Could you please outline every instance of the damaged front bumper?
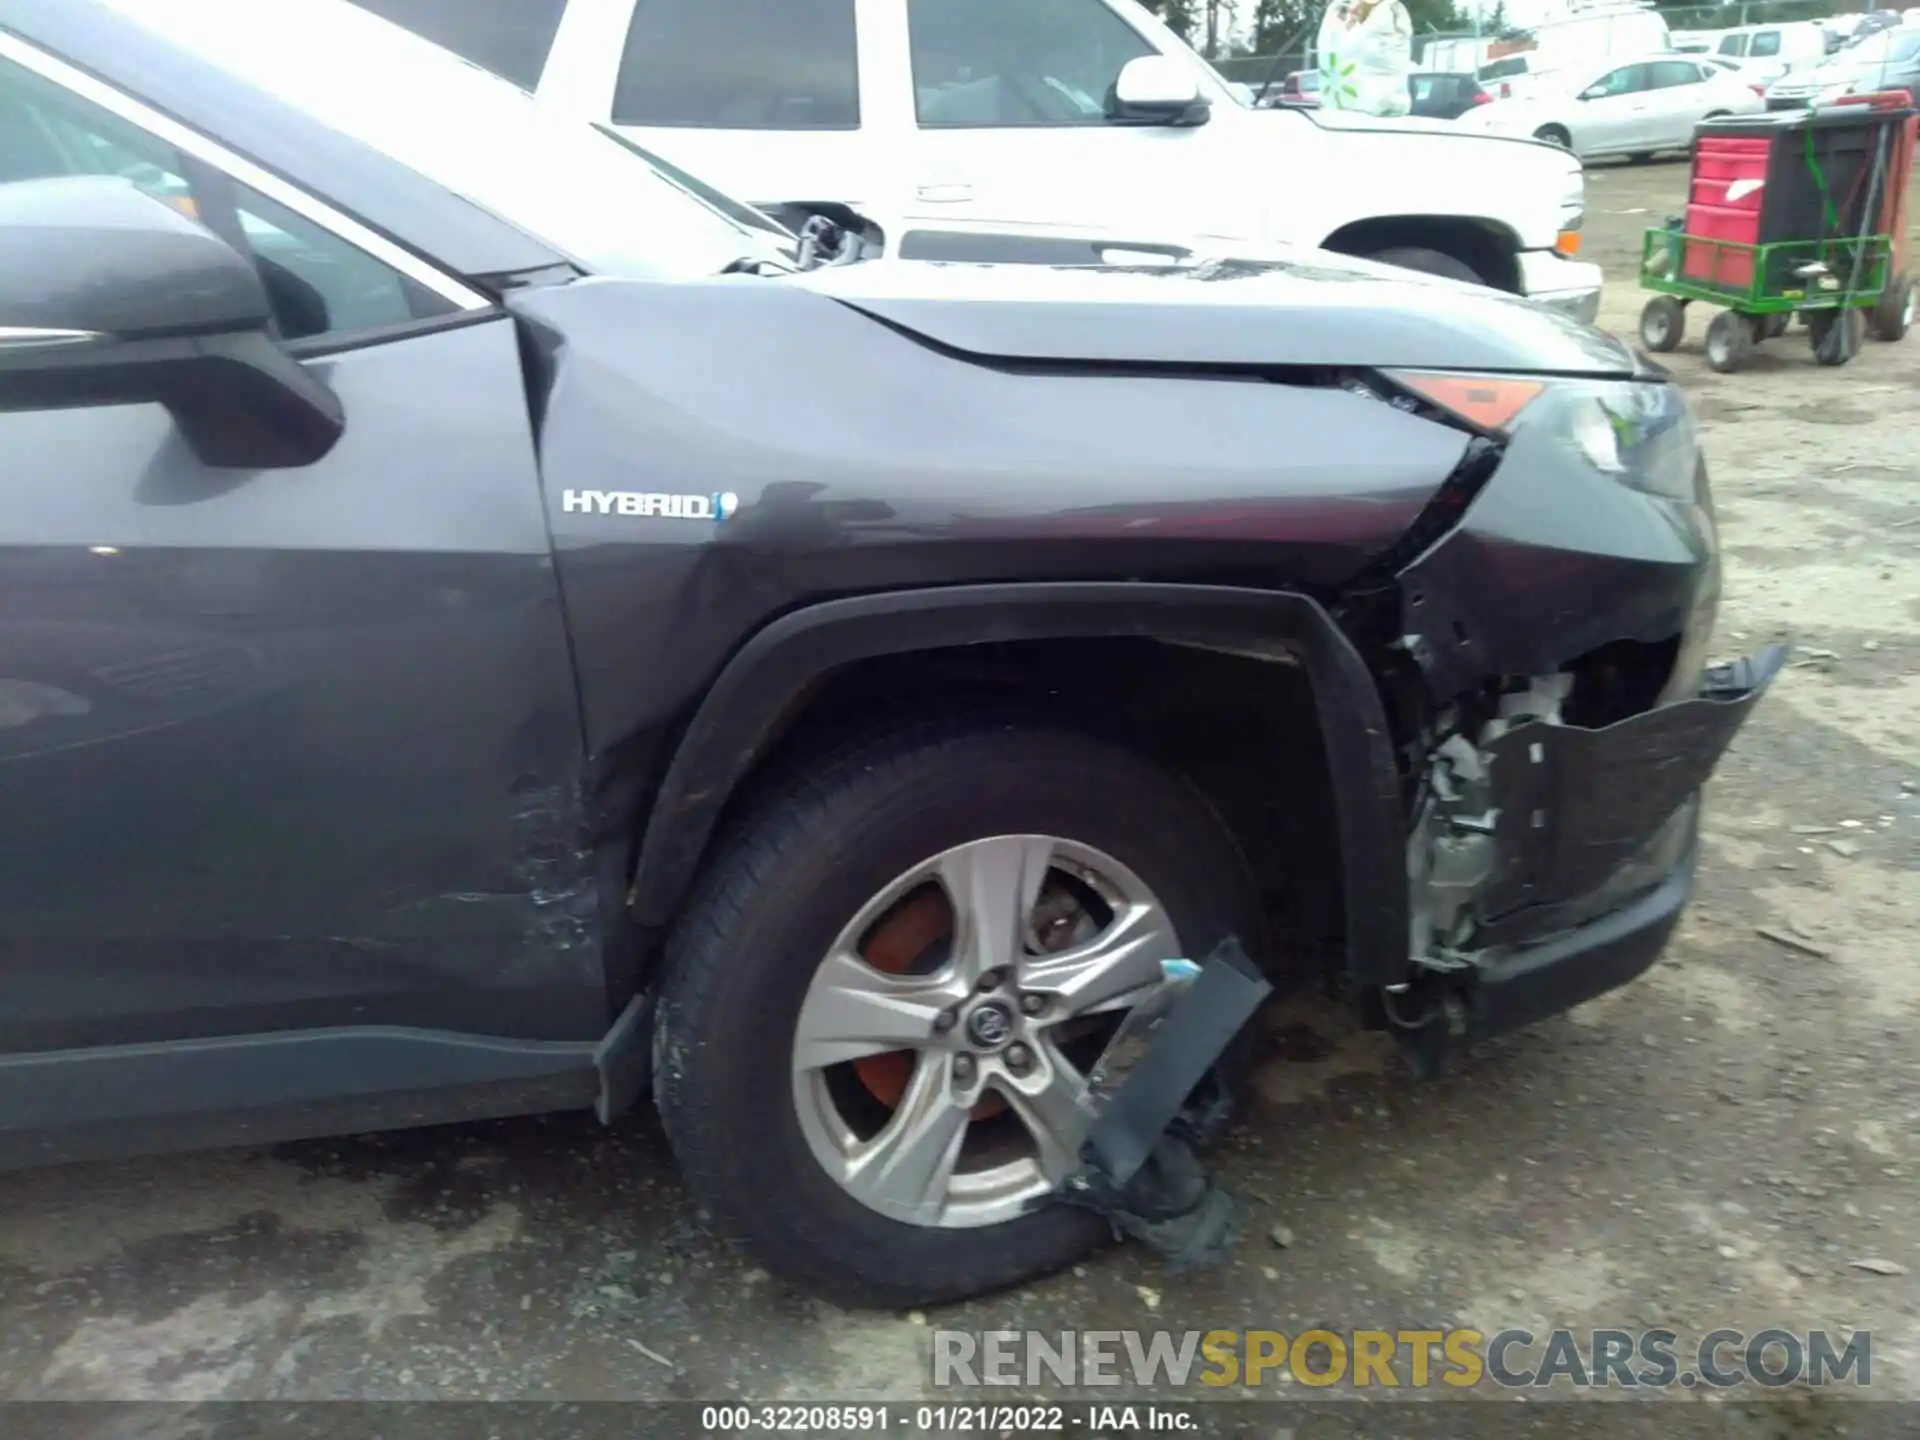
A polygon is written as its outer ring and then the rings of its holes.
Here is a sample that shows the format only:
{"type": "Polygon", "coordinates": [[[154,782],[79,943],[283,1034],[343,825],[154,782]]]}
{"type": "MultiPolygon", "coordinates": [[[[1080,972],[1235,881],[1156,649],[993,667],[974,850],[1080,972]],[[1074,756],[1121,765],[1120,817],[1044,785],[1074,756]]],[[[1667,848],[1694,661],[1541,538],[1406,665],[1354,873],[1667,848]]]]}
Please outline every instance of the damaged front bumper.
{"type": "Polygon", "coordinates": [[[1595,729],[1564,723],[1551,699],[1535,713],[1489,722],[1476,742],[1456,735],[1436,751],[1408,847],[1415,978],[1389,999],[1388,1016],[1403,1029],[1422,1030],[1442,1022],[1449,1037],[1470,1041],[1533,1022],[1624,984],[1650,967],[1664,946],[1692,889],[1700,792],[1732,739],[1786,661],[1786,646],[1776,645],[1749,659],[1710,667],[1698,693],[1595,729]]]}

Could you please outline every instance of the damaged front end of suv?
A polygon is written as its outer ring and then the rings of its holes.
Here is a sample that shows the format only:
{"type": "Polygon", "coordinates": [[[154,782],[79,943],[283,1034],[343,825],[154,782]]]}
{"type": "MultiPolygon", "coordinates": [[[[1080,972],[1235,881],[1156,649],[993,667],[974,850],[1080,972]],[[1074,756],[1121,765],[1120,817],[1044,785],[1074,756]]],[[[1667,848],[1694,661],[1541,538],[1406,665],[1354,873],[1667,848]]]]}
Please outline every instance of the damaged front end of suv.
{"type": "Polygon", "coordinates": [[[1655,963],[1692,890],[1701,788],[1786,657],[1784,645],[1729,663],[1708,663],[1721,583],[1712,496],[1693,418],[1683,394],[1656,368],[1627,379],[1602,380],[1450,373],[1382,374],[1363,391],[1474,435],[1456,472],[1418,525],[1340,615],[1350,633],[1367,636],[1396,732],[1407,816],[1406,872],[1409,931],[1403,969],[1361,989],[1369,1021],[1396,1034],[1416,1074],[1436,1074],[1454,1047],[1552,1015],[1633,979],[1655,963]]]}

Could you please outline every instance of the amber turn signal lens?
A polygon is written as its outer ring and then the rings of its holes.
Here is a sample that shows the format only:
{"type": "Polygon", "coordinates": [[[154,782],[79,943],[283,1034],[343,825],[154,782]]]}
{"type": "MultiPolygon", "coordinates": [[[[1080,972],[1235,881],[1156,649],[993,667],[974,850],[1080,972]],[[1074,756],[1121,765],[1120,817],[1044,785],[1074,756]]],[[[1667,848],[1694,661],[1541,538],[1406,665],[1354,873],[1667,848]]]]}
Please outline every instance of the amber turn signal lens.
{"type": "Polygon", "coordinates": [[[1545,388],[1541,382],[1495,376],[1476,376],[1453,374],[1396,372],[1395,377],[1401,384],[1421,397],[1485,430],[1504,431],[1545,388]]]}
{"type": "Polygon", "coordinates": [[[1554,247],[1555,251],[1561,255],[1570,257],[1578,255],[1581,247],[1581,233],[1576,230],[1566,230],[1558,233],[1554,247]]]}

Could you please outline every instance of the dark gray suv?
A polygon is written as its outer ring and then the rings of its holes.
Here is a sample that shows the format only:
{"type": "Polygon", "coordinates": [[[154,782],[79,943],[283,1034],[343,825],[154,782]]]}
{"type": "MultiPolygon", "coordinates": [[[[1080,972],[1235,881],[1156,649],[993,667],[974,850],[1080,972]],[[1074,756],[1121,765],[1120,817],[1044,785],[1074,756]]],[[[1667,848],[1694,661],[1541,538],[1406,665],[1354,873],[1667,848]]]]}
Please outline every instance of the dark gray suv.
{"type": "Polygon", "coordinates": [[[1097,1215],[1060,1204],[1102,1100],[1087,1082],[1122,1019],[1232,938],[1275,979],[1330,986],[1430,1072],[1452,1043],[1525,1023],[1626,981],[1653,963],[1689,895],[1700,788],[1782,657],[1708,665],[1719,566],[1705,467],[1683,397],[1612,338],[1512,297],[1314,253],[1179,268],[862,262],[825,231],[796,244],[394,26],[331,0],[0,0],[0,1156],[7,1164],[589,1107],[609,1121],[650,1091],[698,1200],[777,1272],[843,1300],[904,1305],[1001,1286],[1067,1262],[1105,1233],[1097,1215]]]}

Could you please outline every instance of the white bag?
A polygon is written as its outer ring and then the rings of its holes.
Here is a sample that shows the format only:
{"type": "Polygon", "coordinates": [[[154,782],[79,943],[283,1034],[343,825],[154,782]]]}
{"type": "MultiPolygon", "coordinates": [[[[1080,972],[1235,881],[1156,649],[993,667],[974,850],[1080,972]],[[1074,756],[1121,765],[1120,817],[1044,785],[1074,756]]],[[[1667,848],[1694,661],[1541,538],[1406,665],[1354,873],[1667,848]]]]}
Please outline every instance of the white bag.
{"type": "Polygon", "coordinates": [[[1410,17],[1400,0],[1378,0],[1369,7],[1366,0],[1335,0],[1323,17],[1317,42],[1321,106],[1381,116],[1404,116],[1410,111],[1409,77],[1412,70],[1410,17]]]}

